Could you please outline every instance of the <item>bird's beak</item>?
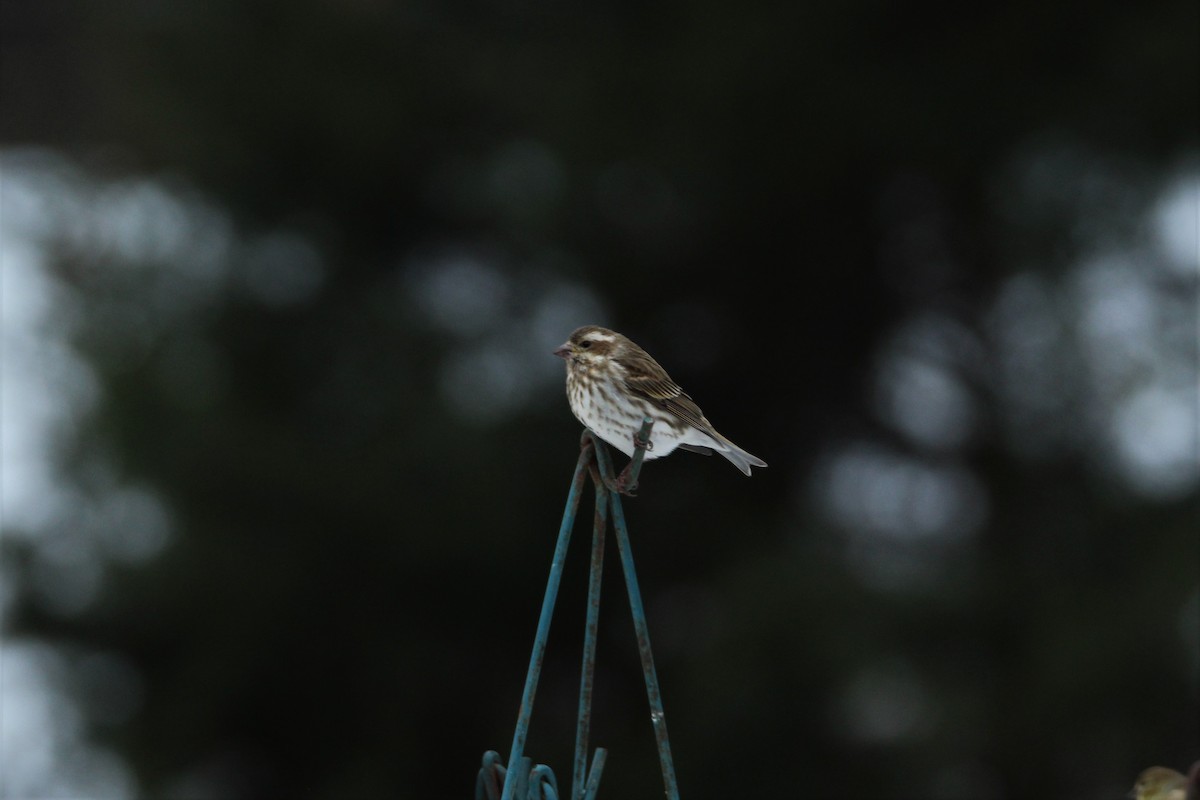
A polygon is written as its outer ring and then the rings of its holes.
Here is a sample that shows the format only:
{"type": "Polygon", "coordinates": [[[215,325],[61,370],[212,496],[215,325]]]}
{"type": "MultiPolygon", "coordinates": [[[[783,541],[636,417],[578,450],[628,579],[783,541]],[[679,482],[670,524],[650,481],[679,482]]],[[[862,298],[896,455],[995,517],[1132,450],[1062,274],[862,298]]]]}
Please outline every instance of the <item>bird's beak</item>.
{"type": "Polygon", "coordinates": [[[564,359],[570,358],[572,354],[572,351],[569,343],[565,343],[553,351],[554,354],[564,359]]]}

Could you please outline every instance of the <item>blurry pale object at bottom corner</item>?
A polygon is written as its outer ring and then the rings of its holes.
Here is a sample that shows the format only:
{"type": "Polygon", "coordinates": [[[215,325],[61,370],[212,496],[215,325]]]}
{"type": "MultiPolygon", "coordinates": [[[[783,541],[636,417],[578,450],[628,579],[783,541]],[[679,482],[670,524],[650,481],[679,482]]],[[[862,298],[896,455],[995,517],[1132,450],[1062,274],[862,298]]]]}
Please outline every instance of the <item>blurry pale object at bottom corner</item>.
{"type": "Polygon", "coordinates": [[[1139,776],[1128,796],[1137,800],[1200,800],[1200,761],[1192,766],[1189,777],[1169,768],[1158,766],[1147,768],[1139,776]]]}

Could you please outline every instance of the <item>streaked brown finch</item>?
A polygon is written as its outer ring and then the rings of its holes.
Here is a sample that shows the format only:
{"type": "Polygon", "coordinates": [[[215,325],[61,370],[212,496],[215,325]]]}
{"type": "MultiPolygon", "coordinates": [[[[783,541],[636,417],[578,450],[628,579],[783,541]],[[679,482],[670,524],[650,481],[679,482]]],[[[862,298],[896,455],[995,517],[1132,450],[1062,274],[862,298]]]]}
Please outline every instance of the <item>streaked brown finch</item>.
{"type": "Polygon", "coordinates": [[[697,405],[647,352],[623,335],[599,326],[590,325],[576,329],[554,353],[566,361],[566,389],[572,413],[601,439],[631,458],[635,450],[634,438],[646,416],[654,420],[650,443],[643,457],[647,460],[664,457],[679,448],[706,454],[718,452],[748,476],[752,467],[767,467],[765,462],[742,449],[716,431],[697,405]]]}

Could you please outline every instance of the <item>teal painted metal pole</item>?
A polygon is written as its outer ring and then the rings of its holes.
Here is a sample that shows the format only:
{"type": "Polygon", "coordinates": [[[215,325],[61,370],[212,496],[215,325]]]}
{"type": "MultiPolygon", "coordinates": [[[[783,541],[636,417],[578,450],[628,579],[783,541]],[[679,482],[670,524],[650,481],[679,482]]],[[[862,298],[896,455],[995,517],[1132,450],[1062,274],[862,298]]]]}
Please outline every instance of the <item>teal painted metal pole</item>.
{"type": "MultiPolygon", "coordinates": [[[[642,663],[644,676],[663,778],[666,797],[670,800],[680,800],[666,726],[665,715],[650,643],[648,629],[621,500],[617,492],[609,491],[610,513],[617,541],[642,663]]],[[[653,421],[646,416],[635,440],[635,453],[628,469],[628,487],[636,487],[646,448],[651,446],[650,437],[653,421]]],[[[597,443],[596,458],[602,475],[608,477],[612,475],[611,461],[606,450],[597,443]]]]}
{"type": "Polygon", "coordinates": [[[607,755],[606,748],[597,748],[589,774],[585,791],[582,800],[595,800],[607,755]]]}
{"type": "MultiPolygon", "coordinates": [[[[622,505],[619,495],[613,491],[610,495],[610,510],[625,578],[643,669],[644,679],[651,711],[651,720],[656,738],[666,797],[670,800],[680,800],[667,731],[663,705],[651,648],[647,624],[622,505]]],[[[628,486],[635,487],[646,449],[651,446],[650,432],[654,422],[646,416],[635,440],[635,453],[629,468],[628,486]]],[[[598,447],[597,458],[603,472],[611,475],[611,463],[606,452],[601,452],[598,447]]]]}
{"type": "Polygon", "coordinates": [[[527,794],[528,800],[558,800],[557,782],[551,769],[544,765],[538,765],[530,771],[530,782],[527,794]]]}
{"type": "Polygon", "coordinates": [[[498,752],[489,750],[485,752],[482,761],[482,765],[477,777],[475,796],[475,800],[500,800],[501,794],[501,787],[505,781],[506,771],[498,752]]]}
{"type": "Polygon", "coordinates": [[[502,800],[513,800],[518,780],[512,769],[521,763],[534,701],[565,559],[569,544],[575,516],[579,506],[581,491],[587,475],[587,454],[583,453],[579,458],[570,488],[545,594],[518,716],[518,720],[508,758],[509,771],[504,787],[502,800]]]}
{"type": "Polygon", "coordinates": [[[611,499],[611,512],[618,548],[621,558],[643,669],[648,698],[651,710],[651,720],[656,738],[666,797],[670,800],[679,800],[679,792],[670,749],[662,700],[652,653],[644,609],[636,575],[630,542],[620,499],[614,495],[611,499]]]}
{"type": "Polygon", "coordinates": [[[592,548],[588,593],[588,603],[582,661],[574,766],[572,776],[571,800],[579,800],[583,797],[587,766],[587,751],[591,718],[598,623],[600,605],[606,533],[608,525],[608,490],[596,474],[594,464],[588,464],[595,487],[595,505],[592,548]]]}

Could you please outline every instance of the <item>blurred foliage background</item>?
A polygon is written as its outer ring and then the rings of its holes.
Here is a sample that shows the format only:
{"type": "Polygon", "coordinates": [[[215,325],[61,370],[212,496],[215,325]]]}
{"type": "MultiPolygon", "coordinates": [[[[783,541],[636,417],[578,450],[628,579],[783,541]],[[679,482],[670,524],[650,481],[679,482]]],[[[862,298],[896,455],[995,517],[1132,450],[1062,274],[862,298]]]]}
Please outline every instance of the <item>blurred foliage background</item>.
{"type": "MultiPolygon", "coordinates": [[[[3,508],[0,796],[15,798],[470,797],[481,753],[508,748],[544,582],[579,439],[552,350],[580,323],[615,326],[654,353],[725,434],[772,465],[747,481],[722,460],[680,455],[645,468],[640,496],[627,504],[684,798],[1119,798],[1150,763],[1185,768],[1200,752],[1200,459],[1197,454],[1197,287],[1200,280],[1197,7],[1192,1],[947,4],[408,2],[10,2],[0,3],[3,508]]],[[[609,748],[602,798],[662,796],[628,608],[613,567],[602,617],[593,743],[609,748]]],[[[575,540],[527,751],[569,778],[586,556],[575,540]]]]}

